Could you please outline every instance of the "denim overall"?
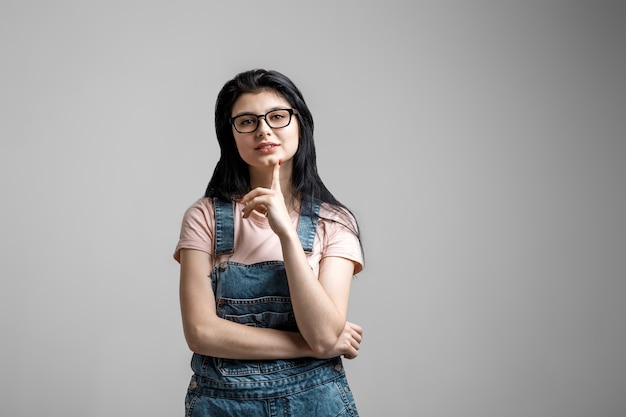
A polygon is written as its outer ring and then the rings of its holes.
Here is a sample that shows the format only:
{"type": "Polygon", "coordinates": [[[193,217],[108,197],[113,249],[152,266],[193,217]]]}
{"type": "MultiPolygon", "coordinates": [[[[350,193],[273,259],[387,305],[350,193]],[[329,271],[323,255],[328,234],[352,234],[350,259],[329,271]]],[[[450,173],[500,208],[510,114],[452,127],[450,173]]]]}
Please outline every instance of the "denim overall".
{"type": "MultiPolygon", "coordinates": [[[[219,417],[272,417],[276,416],[329,417],[358,416],[351,391],[347,382],[340,357],[324,360],[305,358],[282,360],[234,360],[206,356],[194,353],[191,364],[194,374],[189,385],[186,401],[186,416],[219,417]]],[[[225,260],[213,268],[211,277],[218,315],[222,318],[246,325],[290,331],[298,331],[291,303],[284,261],[267,261],[249,265],[225,260]]],[[[214,198],[215,210],[215,256],[232,254],[234,250],[234,205],[214,198]]],[[[311,253],[317,225],[319,206],[313,204],[313,208],[303,208],[298,224],[297,232],[305,252],[311,253]]]]}

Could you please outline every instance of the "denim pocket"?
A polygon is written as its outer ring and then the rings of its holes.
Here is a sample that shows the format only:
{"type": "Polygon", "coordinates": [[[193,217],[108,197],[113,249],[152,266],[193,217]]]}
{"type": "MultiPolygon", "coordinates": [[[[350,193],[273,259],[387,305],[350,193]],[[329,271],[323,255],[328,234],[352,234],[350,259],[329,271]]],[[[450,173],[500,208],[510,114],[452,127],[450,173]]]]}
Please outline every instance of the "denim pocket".
{"type": "Polygon", "coordinates": [[[275,296],[268,296],[252,299],[244,299],[220,298],[217,303],[217,314],[221,317],[227,320],[246,325],[264,328],[271,328],[280,330],[297,332],[298,330],[291,302],[289,297],[275,296]]]}
{"type": "Polygon", "coordinates": [[[321,417],[358,417],[358,413],[351,393],[345,378],[337,378],[339,379],[322,384],[310,389],[295,393],[289,398],[290,415],[297,416],[308,416],[313,415],[321,417]]]}
{"type": "MultiPolygon", "coordinates": [[[[217,305],[217,312],[220,317],[230,321],[245,325],[263,328],[269,328],[287,331],[297,332],[298,330],[290,298],[281,296],[268,296],[250,299],[219,298],[217,305]]],[[[215,366],[223,376],[239,376],[267,374],[279,371],[303,366],[309,363],[309,359],[269,360],[240,360],[216,358],[215,366]]]]}
{"type": "Polygon", "coordinates": [[[294,359],[264,360],[239,360],[219,358],[212,358],[216,361],[215,366],[219,373],[224,376],[246,376],[270,374],[281,371],[296,368],[303,367],[309,363],[311,359],[303,358],[294,359]]]}
{"type": "Polygon", "coordinates": [[[270,417],[268,402],[265,400],[251,400],[241,401],[234,399],[221,398],[209,396],[199,395],[191,392],[187,394],[185,406],[185,417],[204,417],[208,416],[217,417],[232,417],[243,416],[270,417]]]}

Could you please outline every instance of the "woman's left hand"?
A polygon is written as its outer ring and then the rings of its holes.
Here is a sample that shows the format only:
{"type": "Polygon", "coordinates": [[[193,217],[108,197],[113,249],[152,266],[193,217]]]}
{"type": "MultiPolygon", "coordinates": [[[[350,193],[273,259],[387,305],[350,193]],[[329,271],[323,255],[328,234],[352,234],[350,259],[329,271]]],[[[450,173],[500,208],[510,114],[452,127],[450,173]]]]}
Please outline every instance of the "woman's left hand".
{"type": "Polygon", "coordinates": [[[294,228],[286,206],[280,183],[280,169],[281,161],[278,161],[274,166],[271,184],[270,188],[258,187],[246,194],[239,202],[245,205],[242,212],[244,218],[248,218],[253,210],[263,213],[268,219],[271,228],[279,236],[283,233],[293,232],[294,228]]]}

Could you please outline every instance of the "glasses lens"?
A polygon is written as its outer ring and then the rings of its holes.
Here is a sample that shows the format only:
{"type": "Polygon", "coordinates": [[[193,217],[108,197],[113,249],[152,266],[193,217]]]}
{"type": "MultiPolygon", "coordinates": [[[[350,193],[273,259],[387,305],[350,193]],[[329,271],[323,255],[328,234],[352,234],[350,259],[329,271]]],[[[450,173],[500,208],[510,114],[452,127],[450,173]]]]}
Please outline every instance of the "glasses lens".
{"type": "Polygon", "coordinates": [[[291,117],[291,113],[287,110],[277,110],[270,112],[266,115],[265,119],[269,126],[273,128],[281,128],[287,126],[290,122],[291,117]]]}
{"type": "Polygon", "coordinates": [[[254,115],[240,115],[234,119],[233,123],[237,131],[241,133],[247,133],[252,132],[257,129],[258,121],[258,117],[254,115]]]}

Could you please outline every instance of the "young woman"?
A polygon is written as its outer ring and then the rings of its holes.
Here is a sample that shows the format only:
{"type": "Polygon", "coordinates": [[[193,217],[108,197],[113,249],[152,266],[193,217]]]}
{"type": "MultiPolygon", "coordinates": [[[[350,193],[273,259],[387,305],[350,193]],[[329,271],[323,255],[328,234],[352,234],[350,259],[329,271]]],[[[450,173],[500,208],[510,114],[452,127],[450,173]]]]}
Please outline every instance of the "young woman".
{"type": "Polygon", "coordinates": [[[184,332],[189,348],[194,352],[191,363],[193,374],[186,399],[186,416],[358,416],[340,357],[352,359],[358,355],[362,336],[361,327],[346,320],[352,277],[363,269],[363,256],[356,220],[349,210],[330,193],[317,173],[312,116],[298,88],[282,73],[257,69],[241,73],[225,84],[218,95],[215,110],[215,126],[221,154],[205,194],[186,211],[174,257],[180,264],[180,299],[184,332]]]}

